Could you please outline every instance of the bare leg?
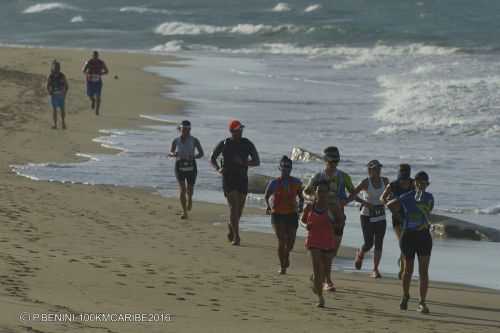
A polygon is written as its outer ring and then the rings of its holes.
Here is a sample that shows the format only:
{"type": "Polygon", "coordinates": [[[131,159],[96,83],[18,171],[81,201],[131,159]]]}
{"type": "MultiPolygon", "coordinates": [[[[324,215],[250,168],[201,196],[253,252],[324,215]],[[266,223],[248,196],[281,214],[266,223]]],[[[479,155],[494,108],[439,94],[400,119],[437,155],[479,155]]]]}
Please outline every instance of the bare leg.
{"type": "Polygon", "coordinates": [[[290,253],[293,249],[296,237],[296,233],[297,229],[294,225],[287,225],[286,228],[285,232],[286,236],[286,267],[287,269],[290,265],[290,253]]]}
{"type": "Polygon", "coordinates": [[[186,186],[184,182],[184,181],[180,182],[179,183],[179,197],[181,204],[183,212],[183,215],[180,217],[183,219],[187,219],[188,215],[187,213],[186,200],[186,186]]]}
{"type": "Polygon", "coordinates": [[[373,271],[374,273],[374,277],[380,277],[379,266],[381,259],[382,255],[382,251],[376,250],[374,252],[374,267],[373,271]]]}
{"type": "Polygon", "coordinates": [[[64,129],[66,129],[65,116],[65,109],[64,105],[61,109],[61,113],[62,127],[64,129]]]}
{"type": "MultiPolygon", "coordinates": [[[[404,257],[401,253],[400,255],[399,262],[399,268],[398,278],[401,279],[404,273],[404,264],[405,262],[404,257]]],[[[394,231],[398,241],[399,242],[401,235],[402,230],[401,229],[401,225],[399,224],[397,224],[393,226],[394,231]]]]}
{"type": "Polygon", "coordinates": [[[96,115],[99,115],[100,108],[101,102],[101,98],[102,97],[98,96],[96,98],[96,115]]]}
{"type": "Polygon", "coordinates": [[[55,129],[57,129],[57,110],[54,106],[53,111],[53,124],[52,128],[55,129]]]}
{"type": "Polygon", "coordinates": [[[403,295],[405,296],[409,296],[410,285],[414,267],[414,258],[412,257],[403,257],[404,259],[404,272],[402,280],[403,280],[402,286],[403,288],[403,295]]]}
{"type": "Polygon", "coordinates": [[[232,245],[239,245],[240,241],[239,230],[239,221],[241,217],[243,209],[242,204],[244,205],[244,202],[246,198],[246,195],[237,191],[233,191],[227,194],[227,199],[230,210],[230,233],[232,233],[232,239],[233,237],[232,245]]]}
{"type": "Polygon", "coordinates": [[[428,289],[429,279],[428,271],[429,267],[430,260],[430,256],[420,256],[418,257],[419,265],[420,287],[420,300],[421,302],[425,302],[428,289]]]}
{"type": "Polygon", "coordinates": [[[192,207],[192,198],[194,190],[194,188],[193,184],[188,184],[187,187],[187,210],[190,211],[191,211],[192,207]]]}
{"type": "Polygon", "coordinates": [[[89,98],[91,101],[91,109],[95,109],[95,107],[96,101],[94,96],[89,96],[89,98]]]}
{"type": "Polygon", "coordinates": [[[273,228],[277,237],[278,241],[278,256],[280,263],[280,274],[286,274],[286,258],[287,254],[286,247],[286,241],[284,233],[285,232],[283,223],[273,223],[273,228]]]}
{"type": "Polygon", "coordinates": [[[318,297],[318,307],[323,307],[324,305],[323,290],[322,286],[325,278],[324,275],[325,267],[323,267],[323,260],[321,250],[317,249],[310,249],[313,267],[313,275],[312,279],[313,285],[313,291],[318,297]]]}

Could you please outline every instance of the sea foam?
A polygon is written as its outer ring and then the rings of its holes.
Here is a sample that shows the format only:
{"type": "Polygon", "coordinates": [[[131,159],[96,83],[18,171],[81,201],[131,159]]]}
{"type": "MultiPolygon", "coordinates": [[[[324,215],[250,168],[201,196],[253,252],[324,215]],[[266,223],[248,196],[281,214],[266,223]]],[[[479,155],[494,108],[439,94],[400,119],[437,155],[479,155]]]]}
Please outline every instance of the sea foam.
{"type": "Polygon", "coordinates": [[[79,10],[78,8],[67,4],[56,2],[52,2],[54,3],[42,3],[33,5],[27,8],[22,12],[25,14],[34,14],[57,9],[64,10],[79,10]]]}
{"type": "Polygon", "coordinates": [[[179,35],[197,35],[210,34],[223,33],[247,35],[258,34],[273,33],[285,31],[290,32],[296,32],[302,30],[301,28],[294,25],[281,25],[275,26],[259,24],[240,24],[233,26],[217,26],[201,24],[195,24],[180,22],[166,22],[161,24],[154,29],[154,33],[166,36],[179,35]]]}
{"type": "Polygon", "coordinates": [[[274,7],[273,7],[272,11],[275,12],[286,12],[291,10],[290,6],[286,3],[283,2],[279,3],[274,7]]]}

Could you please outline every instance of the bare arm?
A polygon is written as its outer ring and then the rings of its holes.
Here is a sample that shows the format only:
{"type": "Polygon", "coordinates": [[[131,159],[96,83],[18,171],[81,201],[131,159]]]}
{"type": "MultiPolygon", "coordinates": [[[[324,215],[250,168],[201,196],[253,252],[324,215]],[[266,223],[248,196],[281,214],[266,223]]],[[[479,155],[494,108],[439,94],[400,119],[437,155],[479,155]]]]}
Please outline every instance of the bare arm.
{"type": "Polygon", "coordinates": [[[101,63],[103,63],[103,67],[102,70],[101,75],[105,75],[109,73],[109,71],[106,64],[103,62],[101,63]]]}
{"type": "Polygon", "coordinates": [[[212,153],[210,160],[211,164],[217,172],[222,173],[223,171],[222,169],[219,165],[217,161],[218,156],[219,157],[223,150],[225,140],[222,140],[215,148],[213,152],[212,153]]]}
{"type": "Polygon", "coordinates": [[[271,207],[269,201],[269,200],[273,193],[272,186],[273,181],[270,181],[267,186],[265,192],[266,211],[266,214],[270,214],[271,212],[271,207]]]}
{"type": "Polygon", "coordinates": [[[250,156],[250,160],[247,162],[247,166],[251,167],[255,167],[260,165],[260,158],[258,153],[253,143],[249,143],[251,144],[250,156]]]}
{"type": "Polygon", "coordinates": [[[349,197],[347,198],[347,202],[350,202],[354,200],[364,205],[369,206],[370,204],[364,200],[363,200],[357,196],[362,191],[366,191],[368,188],[368,178],[366,178],[357,186],[351,191],[349,197]]]}
{"type": "Polygon", "coordinates": [[[299,198],[299,202],[298,213],[302,213],[304,209],[304,202],[305,200],[303,195],[303,191],[301,189],[297,194],[297,195],[299,198]]]}
{"type": "Polygon", "coordinates": [[[306,186],[303,191],[303,197],[307,200],[311,202],[313,202],[315,199],[315,194],[314,192],[316,187],[317,179],[316,174],[309,179],[309,180],[306,186]]]}
{"type": "Polygon", "coordinates": [[[85,62],[84,67],[83,65],[82,72],[86,74],[87,74],[88,70],[88,62],[89,61],[85,62]]]}
{"type": "Polygon", "coordinates": [[[198,139],[195,139],[195,147],[198,153],[193,157],[196,159],[202,158],[204,156],[204,152],[200,142],[198,139]]]}
{"type": "Polygon", "coordinates": [[[401,209],[401,205],[399,199],[396,198],[391,200],[386,204],[389,209],[390,209],[393,214],[397,214],[399,213],[401,209]]]}
{"type": "Polygon", "coordinates": [[[385,189],[380,198],[380,201],[385,205],[387,205],[390,197],[393,195],[390,184],[388,184],[385,188],[385,189]]]}
{"type": "Polygon", "coordinates": [[[52,95],[52,87],[50,77],[50,75],[47,79],[46,88],[49,95],[52,95]]]}
{"type": "Polygon", "coordinates": [[[69,89],[69,85],[67,80],[65,75],[64,77],[63,75],[64,79],[64,94],[66,95],[69,89]]]}
{"type": "Polygon", "coordinates": [[[170,157],[175,157],[176,155],[176,148],[177,144],[175,139],[174,139],[171,145],[171,147],[170,151],[168,155],[170,157]]]}

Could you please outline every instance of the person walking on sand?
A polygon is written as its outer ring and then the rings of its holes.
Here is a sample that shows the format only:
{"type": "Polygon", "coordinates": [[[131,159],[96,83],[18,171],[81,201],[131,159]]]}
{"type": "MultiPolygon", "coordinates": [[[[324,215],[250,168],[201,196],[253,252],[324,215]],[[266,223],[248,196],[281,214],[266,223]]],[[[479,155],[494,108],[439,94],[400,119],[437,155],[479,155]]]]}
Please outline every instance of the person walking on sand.
{"type": "Polygon", "coordinates": [[[265,192],[265,199],[267,207],[266,213],[271,216],[271,222],[278,240],[278,255],[280,263],[280,274],[285,274],[290,264],[290,260],[289,256],[294,246],[299,219],[298,214],[302,213],[304,203],[304,199],[302,193],[302,180],[291,176],[292,166],[292,160],[286,156],[282,156],[279,168],[281,172],[281,176],[269,182],[265,192]],[[269,203],[272,196],[272,204],[269,203]]]}
{"type": "Polygon", "coordinates": [[[66,77],[61,71],[61,65],[57,60],[53,60],[51,67],[51,72],[47,80],[46,88],[50,96],[53,113],[53,124],[52,128],[57,130],[57,109],[60,108],[62,129],[66,129],[65,114],[65,101],[66,97],[69,87],[66,77]]]}
{"type": "Polygon", "coordinates": [[[347,203],[346,189],[350,193],[355,189],[350,176],[346,173],[338,169],[337,166],[340,160],[340,154],[338,148],[334,146],[330,146],[325,149],[323,158],[325,162],[325,170],[316,174],[310,179],[304,190],[304,194],[308,201],[313,201],[317,185],[320,181],[325,181],[329,183],[328,206],[331,213],[334,217],[335,223],[333,230],[337,246],[332,257],[332,262],[330,262],[329,269],[326,279],[325,289],[329,291],[336,291],[335,287],[331,277],[331,268],[341,242],[346,218],[344,211],[344,207],[347,203]]]}
{"type": "Polygon", "coordinates": [[[199,140],[190,134],[191,128],[191,124],[189,120],[185,120],[177,127],[180,132],[180,136],[174,139],[171,145],[169,156],[176,158],[175,167],[175,173],[179,186],[179,192],[180,200],[183,212],[181,219],[188,219],[188,213],[192,208],[192,198],[197,175],[197,168],[196,159],[202,158],[205,155],[199,140]]]}
{"type": "Polygon", "coordinates": [[[377,160],[372,160],[367,164],[368,172],[368,178],[365,178],[353,191],[350,195],[349,201],[363,191],[364,197],[361,201],[362,205],[360,209],[360,217],[364,243],[357,253],[355,261],[355,268],[359,270],[362,266],[364,255],[367,252],[375,245],[374,256],[374,264],[372,277],[377,278],[382,278],[379,270],[379,266],[382,255],[383,243],[386,230],[386,225],[385,208],[380,199],[382,193],[389,182],[388,178],[381,176],[381,172],[382,164],[377,160]]]}
{"type": "Polygon", "coordinates": [[[245,204],[246,198],[248,191],[248,167],[255,167],[260,165],[260,160],[259,155],[253,143],[242,135],[244,126],[237,120],[233,120],[229,122],[229,129],[231,136],[219,142],[215,148],[211,156],[211,164],[222,177],[222,182],[224,194],[227,200],[230,212],[230,221],[228,225],[228,232],[227,236],[229,241],[236,246],[240,245],[239,223],[245,204]],[[217,159],[222,154],[223,159],[221,165],[218,164],[217,159]]]}
{"type": "Polygon", "coordinates": [[[96,115],[99,115],[101,102],[101,96],[103,83],[102,76],[108,74],[109,71],[104,61],[100,59],[98,51],[94,51],[91,59],[86,62],[83,68],[83,71],[86,75],[86,81],[87,95],[91,101],[91,109],[95,109],[96,115]]]}
{"type": "MultiPolygon", "coordinates": [[[[411,166],[408,164],[400,164],[397,179],[386,186],[386,187],[380,199],[380,200],[384,205],[392,199],[399,197],[405,193],[412,191],[414,188],[414,182],[411,176],[411,166]]],[[[400,213],[394,214],[393,212],[392,217],[392,221],[393,229],[399,243],[401,236],[401,231],[402,217],[400,213]]],[[[402,255],[401,254],[398,261],[399,265],[399,269],[398,278],[401,280],[404,269],[404,264],[402,255]]]]}
{"type": "Polygon", "coordinates": [[[329,272],[332,260],[335,254],[335,250],[337,247],[336,240],[332,231],[334,223],[333,216],[329,207],[329,202],[330,184],[325,180],[320,180],[315,187],[315,199],[314,204],[306,206],[302,217],[302,221],[306,226],[308,233],[305,244],[307,249],[309,249],[311,256],[313,268],[313,274],[311,278],[313,292],[318,296],[318,307],[324,307],[325,303],[323,295],[323,284],[329,272]]]}
{"type": "Polygon", "coordinates": [[[404,271],[402,282],[403,295],[401,299],[400,310],[407,310],[410,297],[409,293],[411,280],[413,272],[415,255],[418,255],[420,287],[420,299],[417,311],[427,315],[430,312],[426,302],[429,280],[428,272],[432,247],[432,238],[430,232],[430,221],[429,216],[434,206],[434,199],[432,194],[426,191],[430,183],[428,173],[421,171],[415,175],[415,189],[400,196],[388,202],[387,206],[393,213],[402,215],[402,230],[400,242],[400,248],[403,255],[404,265],[404,271]]]}

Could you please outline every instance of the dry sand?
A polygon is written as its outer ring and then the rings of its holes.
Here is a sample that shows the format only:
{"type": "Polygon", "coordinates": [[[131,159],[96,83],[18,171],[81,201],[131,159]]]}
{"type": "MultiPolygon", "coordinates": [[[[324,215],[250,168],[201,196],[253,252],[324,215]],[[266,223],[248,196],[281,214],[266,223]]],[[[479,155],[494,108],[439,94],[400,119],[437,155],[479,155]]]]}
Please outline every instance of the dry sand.
{"type": "MultiPolygon", "coordinates": [[[[102,116],[95,117],[84,94],[84,84],[80,69],[90,51],[43,49],[18,49],[0,48],[0,135],[1,139],[0,170],[2,176],[0,199],[0,332],[253,332],[257,330],[266,332],[500,332],[500,295],[498,291],[432,282],[428,302],[432,313],[426,316],[415,313],[416,301],[412,301],[408,312],[399,312],[400,281],[389,279],[373,280],[361,274],[335,274],[338,291],[326,297],[326,309],[317,309],[308,281],[311,268],[302,240],[297,241],[289,276],[278,276],[274,236],[254,233],[242,233],[242,247],[232,247],[225,240],[226,207],[196,202],[190,221],[181,221],[177,202],[143,190],[105,186],[73,185],[33,181],[14,175],[8,165],[32,162],[63,161],[75,160],[75,152],[94,152],[105,150],[91,141],[102,128],[135,127],[146,122],[138,117],[139,113],[176,112],[182,108],[182,102],[161,99],[160,95],[168,81],[143,71],[143,67],[172,59],[136,54],[102,54],[112,73],[105,81],[102,116]],[[174,315],[173,321],[160,323],[80,322],[59,322],[21,321],[19,317],[22,312],[31,314],[80,313],[165,313],[174,315]],[[51,130],[51,117],[44,86],[50,60],[58,58],[70,82],[68,101],[68,130],[51,130]]],[[[411,295],[418,296],[415,280],[411,295]]]]}

